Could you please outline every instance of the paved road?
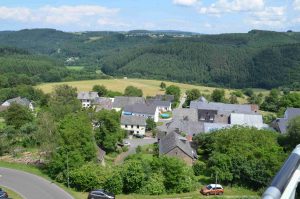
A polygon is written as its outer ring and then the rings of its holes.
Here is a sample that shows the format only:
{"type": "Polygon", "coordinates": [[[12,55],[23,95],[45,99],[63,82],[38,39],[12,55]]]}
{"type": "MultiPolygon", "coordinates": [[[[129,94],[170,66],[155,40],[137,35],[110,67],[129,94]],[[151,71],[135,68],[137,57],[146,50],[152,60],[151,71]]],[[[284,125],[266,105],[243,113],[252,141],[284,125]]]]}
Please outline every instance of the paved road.
{"type": "Polygon", "coordinates": [[[131,144],[128,151],[130,155],[131,154],[134,154],[136,152],[136,148],[140,145],[141,146],[152,144],[158,141],[157,140],[156,138],[145,138],[143,139],[127,139],[123,140],[126,141],[130,143],[131,144]]]}
{"type": "Polygon", "coordinates": [[[23,199],[73,199],[73,197],[63,190],[56,185],[38,176],[24,172],[16,170],[4,168],[0,168],[0,185],[8,188],[20,194],[23,199]]]}
{"type": "Polygon", "coordinates": [[[120,154],[118,156],[115,160],[115,164],[119,165],[119,164],[123,163],[125,158],[130,155],[136,153],[136,149],[139,145],[142,146],[152,144],[158,141],[157,140],[156,138],[145,138],[143,139],[124,139],[124,141],[126,141],[130,143],[130,146],[128,151],[120,154]]]}

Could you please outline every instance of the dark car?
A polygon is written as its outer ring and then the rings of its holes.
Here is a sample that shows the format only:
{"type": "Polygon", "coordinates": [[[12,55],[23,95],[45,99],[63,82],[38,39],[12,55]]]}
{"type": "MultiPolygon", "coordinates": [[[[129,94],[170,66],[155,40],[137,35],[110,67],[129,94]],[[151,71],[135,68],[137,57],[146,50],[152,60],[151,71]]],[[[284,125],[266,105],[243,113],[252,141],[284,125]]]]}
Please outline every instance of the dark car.
{"type": "Polygon", "coordinates": [[[88,196],[88,199],[115,199],[115,195],[111,193],[107,192],[104,190],[94,190],[90,192],[88,196]]]}
{"type": "Polygon", "coordinates": [[[133,135],[137,138],[142,138],[140,139],[144,138],[144,135],[140,134],[135,134],[137,135],[133,135]]]}
{"type": "Polygon", "coordinates": [[[7,199],[8,198],[8,194],[4,191],[1,189],[0,190],[0,199],[7,199]]]}

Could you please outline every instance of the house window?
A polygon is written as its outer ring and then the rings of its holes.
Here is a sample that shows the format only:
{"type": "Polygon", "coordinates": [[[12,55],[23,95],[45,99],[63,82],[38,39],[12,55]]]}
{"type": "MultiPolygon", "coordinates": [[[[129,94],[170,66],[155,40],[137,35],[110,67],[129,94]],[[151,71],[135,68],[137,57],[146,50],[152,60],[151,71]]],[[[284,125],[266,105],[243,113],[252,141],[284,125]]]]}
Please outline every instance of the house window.
{"type": "Polygon", "coordinates": [[[139,125],[137,125],[138,130],[139,129],[139,125]]]}
{"type": "Polygon", "coordinates": [[[133,128],[133,125],[131,125],[131,128],[133,128]]]}
{"type": "Polygon", "coordinates": [[[139,134],[139,131],[135,132],[138,134],[139,134]]]}
{"type": "Polygon", "coordinates": [[[127,126],[129,125],[125,125],[125,128],[129,127],[127,126]]]}

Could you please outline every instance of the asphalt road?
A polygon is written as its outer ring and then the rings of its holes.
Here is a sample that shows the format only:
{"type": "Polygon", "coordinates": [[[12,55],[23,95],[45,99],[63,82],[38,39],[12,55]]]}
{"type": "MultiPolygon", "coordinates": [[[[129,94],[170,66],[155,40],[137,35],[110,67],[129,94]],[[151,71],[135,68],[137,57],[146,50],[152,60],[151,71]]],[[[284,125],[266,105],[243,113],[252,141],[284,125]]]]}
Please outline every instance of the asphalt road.
{"type": "Polygon", "coordinates": [[[157,140],[156,138],[145,138],[143,139],[127,139],[123,140],[126,141],[130,143],[130,148],[129,146],[128,154],[135,154],[136,150],[136,149],[138,146],[142,146],[152,144],[158,141],[157,140]]]}
{"type": "Polygon", "coordinates": [[[18,193],[24,199],[73,199],[73,197],[69,194],[60,188],[56,185],[38,176],[24,172],[16,170],[4,168],[0,168],[0,185],[8,188],[18,193]]]}

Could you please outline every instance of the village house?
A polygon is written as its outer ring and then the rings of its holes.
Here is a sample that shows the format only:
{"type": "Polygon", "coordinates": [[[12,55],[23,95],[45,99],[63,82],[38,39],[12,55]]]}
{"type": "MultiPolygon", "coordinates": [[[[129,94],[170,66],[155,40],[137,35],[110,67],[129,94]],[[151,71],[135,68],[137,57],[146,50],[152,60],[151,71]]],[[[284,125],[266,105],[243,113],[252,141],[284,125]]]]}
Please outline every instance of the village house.
{"type": "Polygon", "coordinates": [[[131,115],[122,115],[121,118],[121,128],[127,131],[129,135],[145,135],[146,127],[146,118],[141,116],[131,115]]]}
{"type": "Polygon", "coordinates": [[[151,99],[147,99],[146,102],[146,104],[155,105],[161,113],[162,112],[172,111],[171,104],[171,102],[169,101],[164,101],[151,99]]]}
{"type": "Polygon", "coordinates": [[[157,95],[153,97],[150,99],[162,101],[166,101],[173,102],[175,98],[174,99],[174,95],[157,95]]]}
{"type": "Polygon", "coordinates": [[[300,108],[287,108],[287,110],[286,110],[283,118],[278,118],[272,122],[271,126],[276,130],[281,133],[284,134],[287,132],[287,128],[289,121],[290,121],[296,117],[300,116],[300,108]]]}
{"type": "Polygon", "coordinates": [[[113,102],[112,98],[103,97],[99,97],[95,99],[92,103],[92,104],[95,108],[96,113],[97,112],[103,109],[108,110],[112,110],[112,102],[113,104],[112,100],[113,102]]]}
{"type": "Polygon", "coordinates": [[[95,99],[99,97],[97,92],[79,92],[77,96],[77,99],[81,101],[82,105],[83,108],[87,108],[92,107],[92,105],[95,99]]]}
{"type": "Polygon", "coordinates": [[[176,157],[182,159],[188,165],[192,165],[197,158],[197,156],[195,152],[192,148],[189,141],[185,138],[181,136],[177,133],[175,132],[171,132],[160,138],[158,142],[159,146],[159,155],[162,156],[164,155],[172,157],[176,157]]]}
{"type": "Polygon", "coordinates": [[[2,107],[1,109],[5,110],[6,109],[14,103],[27,107],[29,110],[33,111],[34,109],[33,103],[29,100],[26,98],[25,98],[18,97],[14,98],[7,100],[1,105],[2,107]]]}
{"type": "Polygon", "coordinates": [[[141,116],[147,119],[147,118],[151,118],[156,122],[158,122],[159,118],[159,111],[157,107],[158,106],[141,103],[135,103],[137,104],[127,105],[125,106],[123,110],[122,115],[130,115],[141,116]]]}
{"type": "Polygon", "coordinates": [[[113,99],[112,108],[116,110],[117,111],[121,111],[126,106],[136,104],[141,104],[145,103],[145,99],[142,97],[132,97],[122,96],[118,96],[113,99]]]}

